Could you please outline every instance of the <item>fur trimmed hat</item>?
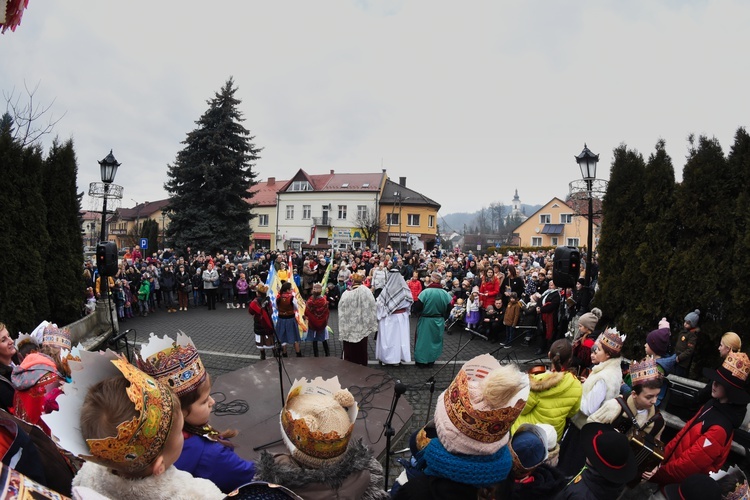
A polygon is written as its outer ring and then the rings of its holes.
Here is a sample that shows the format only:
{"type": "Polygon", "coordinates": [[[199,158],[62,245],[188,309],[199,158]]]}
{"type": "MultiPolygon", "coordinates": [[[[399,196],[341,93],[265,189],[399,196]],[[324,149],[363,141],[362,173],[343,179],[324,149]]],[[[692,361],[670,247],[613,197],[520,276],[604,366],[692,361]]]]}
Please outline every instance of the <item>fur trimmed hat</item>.
{"type": "Polygon", "coordinates": [[[514,365],[502,365],[492,355],[484,354],[472,359],[463,366],[448,388],[438,398],[434,417],[437,434],[441,443],[448,452],[469,455],[491,455],[497,452],[508,443],[510,427],[525,406],[529,393],[529,380],[527,375],[523,373],[514,365]]]}

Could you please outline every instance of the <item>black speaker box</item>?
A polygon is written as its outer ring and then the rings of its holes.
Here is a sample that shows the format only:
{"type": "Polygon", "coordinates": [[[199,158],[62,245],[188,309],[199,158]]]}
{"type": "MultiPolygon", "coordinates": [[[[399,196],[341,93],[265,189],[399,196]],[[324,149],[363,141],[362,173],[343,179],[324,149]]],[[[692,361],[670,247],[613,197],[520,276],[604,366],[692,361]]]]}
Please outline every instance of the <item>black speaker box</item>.
{"type": "Polygon", "coordinates": [[[97,267],[101,276],[115,276],[118,269],[118,260],[117,247],[115,243],[110,241],[98,243],[96,249],[96,257],[97,267]]]}
{"type": "Polygon", "coordinates": [[[580,252],[576,247],[560,246],[555,249],[553,264],[553,280],[558,288],[574,288],[580,274],[580,252]]]}

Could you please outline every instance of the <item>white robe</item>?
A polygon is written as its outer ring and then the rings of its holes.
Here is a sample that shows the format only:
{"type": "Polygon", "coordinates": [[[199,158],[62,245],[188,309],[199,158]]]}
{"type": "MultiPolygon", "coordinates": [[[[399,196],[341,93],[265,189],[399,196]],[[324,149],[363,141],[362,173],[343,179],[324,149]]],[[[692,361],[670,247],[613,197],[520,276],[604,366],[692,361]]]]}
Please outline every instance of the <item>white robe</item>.
{"type": "Polygon", "coordinates": [[[406,308],[405,312],[397,314],[388,314],[383,305],[379,301],[378,306],[378,335],[375,352],[375,358],[385,364],[397,364],[401,362],[411,362],[410,335],[410,322],[409,322],[411,302],[410,296],[399,304],[398,309],[406,308]]]}

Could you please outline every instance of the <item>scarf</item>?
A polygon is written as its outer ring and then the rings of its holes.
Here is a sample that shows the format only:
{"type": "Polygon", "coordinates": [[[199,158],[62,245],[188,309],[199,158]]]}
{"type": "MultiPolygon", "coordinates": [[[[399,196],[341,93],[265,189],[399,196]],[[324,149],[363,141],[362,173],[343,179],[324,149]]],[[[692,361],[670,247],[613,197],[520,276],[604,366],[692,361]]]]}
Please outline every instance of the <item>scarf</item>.
{"type": "MultiPolygon", "coordinates": [[[[388,273],[386,284],[377,300],[379,306],[379,311],[383,311],[388,315],[392,314],[405,301],[412,303],[413,299],[411,292],[403,277],[396,271],[393,270],[388,273]]],[[[378,319],[381,319],[382,312],[378,314],[378,319]]]]}
{"type": "Polygon", "coordinates": [[[512,467],[512,459],[508,446],[504,446],[497,452],[491,455],[470,455],[452,454],[445,449],[438,439],[432,439],[423,451],[423,457],[426,462],[425,474],[434,476],[443,477],[453,481],[478,487],[490,486],[506,479],[512,467]]]}

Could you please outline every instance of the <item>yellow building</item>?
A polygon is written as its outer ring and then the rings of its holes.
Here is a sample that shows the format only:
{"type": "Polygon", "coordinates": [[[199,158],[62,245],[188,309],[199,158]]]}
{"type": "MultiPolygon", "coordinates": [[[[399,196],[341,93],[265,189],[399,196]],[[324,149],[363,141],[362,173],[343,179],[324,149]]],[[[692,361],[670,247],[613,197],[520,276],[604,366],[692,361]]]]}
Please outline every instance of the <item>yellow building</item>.
{"type": "MultiPolygon", "coordinates": [[[[564,201],[558,198],[554,198],[513,230],[514,244],[523,247],[572,246],[581,248],[587,245],[588,237],[588,218],[583,215],[577,215],[575,210],[564,201]]],[[[596,250],[600,226],[598,222],[594,220],[593,250],[596,250]]]]}
{"type": "Polygon", "coordinates": [[[399,184],[387,179],[382,191],[379,206],[379,219],[381,223],[378,241],[379,246],[383,247],[389,245],[401,252],[411,249],[425,249],[430,250],[436,245],[437,227],[437,215],[440,208],[440,204],[413,190],[406,187],[406,177],[399,177],[399,184]]]}
{"type": "MultiPolygon", "coordinates": [[[[126,248],[131,248],[139,245],[140,228],[145,220],[150,219],[156,221],[159,229],[159,239],[161,240],[170,221],[169,217],[165,209],[169,202],[169,198],[153,202],[146,202],[139,204],[132,208],[118,208],[115,212],[107,221],[107,235],[109,241],[114,241],[119,249],[126,248]]],[[[149,242],[148,255],[163,247],[163,241],[149,242]]]]}

